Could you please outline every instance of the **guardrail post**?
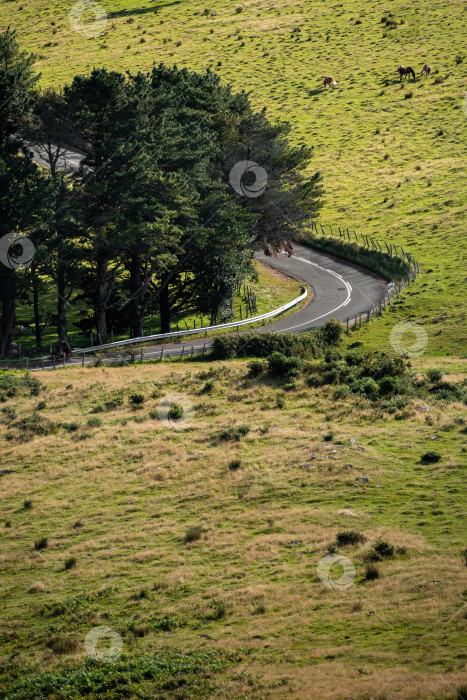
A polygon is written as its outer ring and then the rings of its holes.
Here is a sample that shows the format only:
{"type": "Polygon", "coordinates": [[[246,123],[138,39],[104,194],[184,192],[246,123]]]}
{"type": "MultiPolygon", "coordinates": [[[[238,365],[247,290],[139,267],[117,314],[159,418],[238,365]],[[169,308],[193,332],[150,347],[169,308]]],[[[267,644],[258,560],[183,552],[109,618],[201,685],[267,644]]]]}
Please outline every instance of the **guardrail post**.
{"type": "Polygon", "coordinates": [[[44,370],[44,357],[42,357],[42,370],[44,370]]]}
{"type": "Polygon", "coordinates": [[[56,363],[55,352],[53,355],[53,368],[55,371],[56,367],[56,363]]]}
{"type": "Polygon", "coordinates": [[[161,349],[160,358],[159,358],[161,362],[163,355],[164,346],[162,346],[161,349]]]}
{"type": "Polygon", "coordinates": [[[203,348],[202,354],[204,355],[205,351],[206,343],[204,343],[203,348]]]}
{"type": "Polygon", "coordinates": [[[194,346],[192,344],[191,349],[191,359],[193,356],[194,346]]]}
{"type": "Polygon", "coordinates": [[[82,367],[84,367],[85,361],[85,353],[83,353],[82,358],[82,367]]]}
{"type": "Polygon", "coordinates": [[[181,358],[183,358],[184,352],[184,344],[182,344],[182,347],[181,358]]]}

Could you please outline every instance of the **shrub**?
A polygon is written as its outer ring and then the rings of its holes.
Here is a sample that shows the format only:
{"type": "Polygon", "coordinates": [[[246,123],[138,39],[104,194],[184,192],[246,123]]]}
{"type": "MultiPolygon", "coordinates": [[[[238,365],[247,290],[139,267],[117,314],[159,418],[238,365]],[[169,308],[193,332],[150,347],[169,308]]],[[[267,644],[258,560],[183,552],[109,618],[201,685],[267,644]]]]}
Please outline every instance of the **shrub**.
{"type": "Polygon", "coordinates": [[[51,421],[41,416],[38,412],[34,411],[30,416],[27,416],[17,421],[14,425],[19,432],[22,439],[32,439],[33,436],[42,436],[50,434],[53,430],[55,426],[51,421]]]}
{"type": "Polygon", "coordinates": [[[80,427],[78,422],[74,421],[73,422],[67,423],[62,423],[62,427],[68,432],[76,432],[79,428],[80,427]]]}
{"type": "Polygon", "coordinates": [[[69,570],[75,567],[77,562],[76,557],[72,556],[70,557],[69,557],[65,560],[64,565],[65,570],[69,570]]]}
{"type": "Polygon", "coordinates": [[[226,605],[223,601],[219,601],[213,600],[211,603],[211,613],[208,615],[209,619],[215,620],[224,619],[227,613],[227,609],[226,605]]]}
{"type": "Polygon", "coordinates": [[[331,431],[324,435],[323,436],[323,440],[327,442],[329,442],[333,440],[335,436],[335,432],[331,431]]]}
{"type": "Polygon", "coordinates": [[[73,638],[66,634],[56,634],[49,638],[50,639],[46,642],[46,646],[51,649],[54,653],[59,654],[67,654],[75,652],[79,647],[79,643],[73,638]]]}
{"type": "Polygon", "coordinates": [[[280,409],[284,408],[285,406],[285,398],[281,395],[277,395],[276,398],[276,407],[280,409]]]}
{"type": "Polygon", "coordinates": [[[337,546],[356,545],[365,541],[366,539],[362,534],[356,531],[342,531],[337,534],[336,540],[337,546]]]}
{"type": "Polygon", "coordinates": [[[323,382],[321,377],[318,373],[313,373],[306,378],[306,382],[308,386],[313,387],[317,387],[322,386],[323,382]]]}
{"type": "Polygon", "coordinates": [[[374,549],[381,557],[386,558],[390,558],[394,556],[394,548],[391,544],[386,541],[381,541],[374,545],[374,549]]]}
{"type": "Polygon", "coordinates": [[[260,360],[253,360],[248,363],[248,374],[253,377],[257,377],[258,376],[264,371],[265,367],[265,363],[260,360]]]}
{"type": "Polygon", "coordinates": [[[172,420],[178,420],[182,418],[184,414],[184,412],[183,408],[180,404],[174,403],[171,407],[168,412],[168,417],[172,420]]]}
{"type": "Polygon", "coordinates": [[[202,526],[191,526],[185,534],[184,539],[184,543],[190,543],[199,540],[202,536],[204,530],[202,526]]]}
{"type": "Polygon", "coordinates": [[[234,357],[268,357],[274,352],[279,352],[289,357],[294,356],[303,358],[314,357],[319,354],[319,344],[317,340],[316,332],[311,332],[299,334],[287,333],[276,334],[267,332],[246,334],[239,337],[233,334],[215,338],[213,344],[213,352],[215,359],[226,359],[234,357]]]}
{"type": "Polygon", "coordinates": [[[129,399],[130,403],[134,406],[140,405],[144,403],[145,399],[144,395],[140,393],[135,392],[129,395],[129,399]]]}
{"type": "Polygon", "coordinates": [[[87,420],[87,426],[90,427],[98,427],[102,425],[102,421],[99,417],[95,416],[93,416],[87,420]]]}
{"type": "Polygon", "coordinates": [[[379,571],[376,565],[372,563],[371,563],[366,566],[365,573],[365,580],[374,580],[378,578],[379,578],[379,571]]]}
{"type": "Polygon", "coordinates": [[[422,454],[421,460],[422,462],[427,464],[432,463],[436,463],[441,460],[441,454],[438,452],[434,450],[428,450],[423,456],[422,454]]]}
{"type": "Polygon", "coordinates": [[[209,379],[211,380],[206,381],[202,389],[202,393],[210,393],[213,389],[215,385],[215,383],[213,379],[209,379]]]}
{"type": "Polygon", "coordinates": [[[247,425],[242,425],[240,426],[232,426],[219,432],[219,439],[222,441],[239,441],[242,436],[247,435],[251,428],[247,425]]]}
{"type": "Polygon", "coordinates": [[[332,318],[326,322],[319,332],[322,343],[326,346],[334,345],[338,344],[341,338],[344,331],[344,327],[341,322],[332,318]]]}
{"type": "Polygon", "coordinates": [[[120,396],[115,396],[105,401],[104,404],[105,409],[109,411],[114,409],[123,404],[123,398],[120,396]]]}
{"type": "Polygon", "coordinates": [[[27,510],[32,508],[33,502],[31,499],[25,499],[23,502],[23,508],[27,510]]]}
{"type": "Polygon", "coordinates": [[[427,372],[427,376],[428,380],[432,383],[437,383],[441,381],[443,377],[443,373],[442,370],[433,368],[435,369],[429,369],[427,372]]]}
{"type": "Polygon", "coordinates": [[[232,460],[231,460],[228,465],[229,470],[234,471],[238,470],[241,466],[241,460],[237,458],[232,460]]]}
{"type": "Polygon", "coordinates": [[[333,399],[336,400],[346,399],[351,393],[349,386],[345,385],[343,385],[335,388],[333,392],[333,399]]]}
{"type": "Polygon", "coordinates": [[[301,368],[302,362],[299,357],[288,357],[280,352],[276,351],[267,358],[268,366],[268,371],[274,376],[283,377],[287,376],[291,372],[295,372],[298,374],[301,368]]]}
{"type": "Polygon", "coordinates": [[[42,537],[34,541],[34,549],[39,551],[46,548],[48,545],[48,538],[46,537],[42,537]]]}

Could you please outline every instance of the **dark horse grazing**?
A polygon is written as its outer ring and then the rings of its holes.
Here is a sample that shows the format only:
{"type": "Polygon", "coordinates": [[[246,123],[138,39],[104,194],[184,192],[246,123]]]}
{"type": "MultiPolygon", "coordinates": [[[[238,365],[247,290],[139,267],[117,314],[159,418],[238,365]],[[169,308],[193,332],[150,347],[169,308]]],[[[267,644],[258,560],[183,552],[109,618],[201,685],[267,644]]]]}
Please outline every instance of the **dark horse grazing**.
{"type": "Polygon", "coordinates": [[[401,82],[404,76],[405,77],[412,75],[413,79],[415,79],[415,73],[412,67],[404,67],[400,65],[399,65],[397,70],[398,70],[400,77],[401,82]]]}

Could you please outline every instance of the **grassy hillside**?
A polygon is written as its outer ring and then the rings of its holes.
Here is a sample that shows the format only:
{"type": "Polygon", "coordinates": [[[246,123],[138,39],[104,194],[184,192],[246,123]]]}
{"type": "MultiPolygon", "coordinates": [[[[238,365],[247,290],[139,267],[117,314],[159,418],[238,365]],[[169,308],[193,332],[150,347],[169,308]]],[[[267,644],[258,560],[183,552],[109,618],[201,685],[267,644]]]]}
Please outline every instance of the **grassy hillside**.
{"type": "MultiPolygon", "coordinates": [[[[2,476],[1,533],[0,698],[31,700],[32,671],[38,699],[45,697],[89,697],[71,692],[80,683],[100,697],[156,697],[283,698],[322,698],[396,698],[453,699],[465,678],[461,637],[465,622],[465,533],[462,529],[462,466],[465,462],[467,413],[460,404],[416,399],[395,415],[358,397],[336,401],[330,388],[311,389],[301,379],[293,390],[285,391],[273,379],[248,377],[246,361],[215,363],[173,363],[113,369],[66,370],[35,375],[45,386],[40,390],[31,382],[18,386],[15,397],[4,397],[1,416],[2,468],[14,470],[2,476]],[[117,666],[85,662],[84,639],[90,630],[104,624],[122,637],[123,653],[117,666]],[[319,578],[319,564],[330,551],[346,556],[355,568],[354,576],[343,590],[328,588],[319,578]],[[164,396],[180,392],[194,409],[184,430],[165,425],[153,413],[164,396]],[[379,541],[394,549],[374,564],[380,577],[372,579],[366,572],[379,541]],[[435,448],[441,458],[431,464],[421,456],[435,448]],[[352,545],[337,533],[356,532],[358,541],[352,545]],[[79,673],[62,669],[87,663],[79,673]]],[[[450,361],[443,364],[448,380],[458,380],[465,363],[450,361]]],[[[336,563],[330,577],[338,580],[343,572],[336,563]]]]}
{"type": "MultiPolygon", "coordinates": [[[[463,110],[462,101],[467,89],[467,58],[465,54],[464,7],[462,0],[437,0],[421,5],[403,0],[384,0],[363,4],[354,0],[331,3],[323,0],[228,1],[207,0],[204,6],[192,0],[182,2],[138,0],[102,1],[108,18],[102,35],[90,39],[72,30],[67,16],[72,3],[55,3],[45,0],[1,0],[0,26],[17,26],[22,45],[37,55],[37,67],[42,73],[42,85],[62,85],[77,72],[88,72],[94,65],[124,70],[145,70],[160,61],[199,70],[210,67],[237,88],[250,90],[254,104],[259,108],[266,106],[271,117],[287,118],[293,123],[295,141],[315,146],[314,168],[324,172],[327,195],[322,220],[405,245],[420,262],[424,272],[407,304],[396,311],[394,321],[410,317],[425,325],[430,337],[427,354],[465,353],[462,332],[465,321],[465,225],[467,185],[465,166],[467,127],[467,107],[463,110]],[[417,81],[401,85],[396,70],[398,63],[415,66],[417,81]],[[332,75],[339,84],[333,92],[322,89],[322,75],[332,75]],[[427,61],[434,68],[430,80],[420,79],[421,66],[427,61]]],[[[382,320],[370,325],[368,343],[383,343],[382,320]]]]}

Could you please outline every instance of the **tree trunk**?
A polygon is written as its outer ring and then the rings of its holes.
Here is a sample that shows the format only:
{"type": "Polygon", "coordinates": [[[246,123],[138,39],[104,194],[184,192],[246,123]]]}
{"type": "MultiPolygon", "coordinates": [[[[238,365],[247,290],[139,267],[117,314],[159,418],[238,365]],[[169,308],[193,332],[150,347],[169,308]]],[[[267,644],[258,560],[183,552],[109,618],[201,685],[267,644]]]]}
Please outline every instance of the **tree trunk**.
{"type": "Polygon", "coordinates": [[[33,292],[33,306],[34,322],[36,345],[37,349],[41,350],[42,333],[42,329],[40,319],[39,300],[38,281],[37,276],[35,270],[33,270],[33,278],[32,282],[33,292]]]}
{"type": "Polygon", "coordinates": [[[64,269],[62,267],[59,262],[59,268],[57,274],[57,332],[59,341],[67,339],[67,310],[66,308],[67,304],[65,296],[66,292],[66,286],[64,269]]]}
{"type": "Polygon", "coordinates": [[[171,313],[168,284],[161,289],[159,297],[160,316],[161,324],[161,333],[169,333],[171,330],[170,323],[171,313]]]}
{"type": "Polygon", "coordinates": [[[97,265],[97,289],[96,318],[97,340],[98,344],[105,344],[107,339],[107,327],[106,320],[108,289],[107,276],[108,268],[108,262],[106,258],[99,255],[97,265]]]}
{"type": "Polygon", "coordinates": [[[0,321],[0,356],[3,357],[7,351],[9,347],[11,331],[14,323],[16,307],[16,280],[13,272],[7,271],[6,270],[1,292],[2,296],[0,306],[1,310],[0,321]]]}
{"type": "Polygon", "coordinates": [[[144,319],[141,313],[139,300],[142,293],[141,286],[142,286],[141,259],[139,253],[133,253],[130,266],[130,295],[133,297],[130,308],[131,316],[131,331],[134,338],[143,336],[143,327],[144,319]]]}

